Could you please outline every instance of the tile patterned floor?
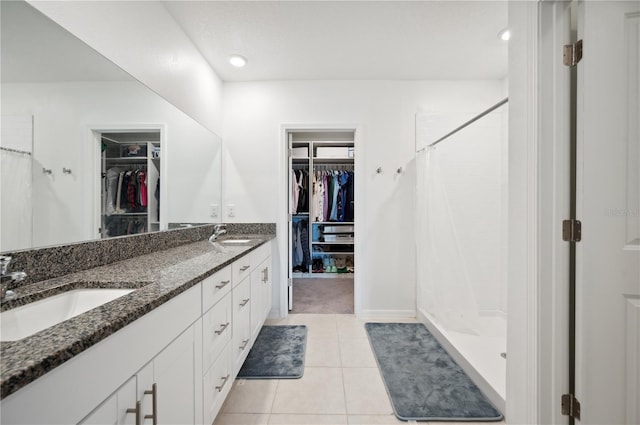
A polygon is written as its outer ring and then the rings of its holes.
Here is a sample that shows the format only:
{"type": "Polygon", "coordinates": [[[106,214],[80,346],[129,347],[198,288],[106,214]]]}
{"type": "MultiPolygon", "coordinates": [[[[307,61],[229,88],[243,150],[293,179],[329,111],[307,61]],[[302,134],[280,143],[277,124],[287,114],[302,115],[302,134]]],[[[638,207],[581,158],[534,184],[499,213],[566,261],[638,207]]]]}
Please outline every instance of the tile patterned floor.
{"type": "MultiPolygon", "coordinates": [[[[271,325],[304,325],[308,326],[307,345],[304,377],[294,380],[236,380],[231,391],[213,425],[379,425],[408,424],[395,417],[364,328],[365,321],[356,318],[352,315],[328,314],[291,314],[286,319],[266,321],[271,325]]],[[[412,319],[403,320],[394,319],[389,321],[416,322],[412,319]]],[[[447,425],[457,425],[448,421],[447,425]]]]}

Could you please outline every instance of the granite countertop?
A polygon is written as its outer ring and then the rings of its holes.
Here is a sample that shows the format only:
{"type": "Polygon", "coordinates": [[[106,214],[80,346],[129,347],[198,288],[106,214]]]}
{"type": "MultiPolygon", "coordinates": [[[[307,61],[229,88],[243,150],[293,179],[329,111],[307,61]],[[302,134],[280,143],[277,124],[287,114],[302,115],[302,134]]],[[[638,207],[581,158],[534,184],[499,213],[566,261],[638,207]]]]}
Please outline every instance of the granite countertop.
{"type": "Polygon", "coordinates": [[[130,288],[134,291],[117,299],[18,341],[0,342],[1,398],[4,398],[85,350],[179,294],[185,291],[276,236],[271,234],[248,235],[244,234],[236,237],[252,241],[245,244],[224,245],[222,249],[215,247],[207,241],[195,242],[169,249],[31,284],[21,289],[16,299],[3,303],[2,309],[6,310],[45,297],[77,288],[130,288]]]}

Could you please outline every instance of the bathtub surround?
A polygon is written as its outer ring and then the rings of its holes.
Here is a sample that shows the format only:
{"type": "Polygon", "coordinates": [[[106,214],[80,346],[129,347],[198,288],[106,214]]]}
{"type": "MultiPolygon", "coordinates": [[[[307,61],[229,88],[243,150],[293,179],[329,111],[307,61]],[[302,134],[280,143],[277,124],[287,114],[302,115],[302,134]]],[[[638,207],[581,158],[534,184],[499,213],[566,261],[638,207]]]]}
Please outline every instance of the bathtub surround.
{"type": "Polygon", "coordinates": [[[238,374],[236,378],[249,379],[297,379],[302,377],[304,371],[306,346],[307,327],[303,325],[286,325],[282,326],[263,326],[253,347],[238,374]]]}
{"type": "Polygon", "coordinates": [[[402,420],[427,421],[501,421],[502,416],[456,363],[422,324],[400,323],[366,323],[365,327],[396,416],[402,420]]]}
{"type": "Polygon", "coordinates": [[[213,225],[139,235],[5,254],[17,259],[13,270],[25,270],[40,281],[23,285],[16,289],[17,298],[7,303],[7,307],[24,304],[42,297],[80,287],[131,288],[136,290],[116,300],[20,340],[0,343],[0,397],[4,398],[159,306],[230,264],[238,257],[248,253],[275,237],[274,233],[258,235],[252,234],[250,243],[228,247],[225,251],[216,249],[207,240],[213,230],[213,225]]]}

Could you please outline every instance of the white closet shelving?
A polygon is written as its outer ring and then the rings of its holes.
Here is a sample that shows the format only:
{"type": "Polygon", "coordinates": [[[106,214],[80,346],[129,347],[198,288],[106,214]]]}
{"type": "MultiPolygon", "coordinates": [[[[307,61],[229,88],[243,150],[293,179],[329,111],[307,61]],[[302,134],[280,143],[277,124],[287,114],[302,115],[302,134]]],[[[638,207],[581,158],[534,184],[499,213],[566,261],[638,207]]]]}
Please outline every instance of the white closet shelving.
{"type": "Polygon", "coordinates": [[[291,278],[313,278],[352,277],[355,270],[354,257],[354,235],[355,231],[354,214],[355,207],[354,188],[354,132],[334,131],[296,132],[289,133],[291,168],[290,173],[291,251],[291,278]],[[294,175],[302,176],[298,197],[294,195],[294,175]],[[323,202],[318,202],[318,196],[323,196],[323,202]],[[320,185],[325,192],[319,190],[320,185]]]}
{"type": "Polygon", "coordinates": [[[156,231],[160,229],[159,205],[160,165],[160,132],[102,133],[102,193],[101,226],[100,233],[102,238],[156,231]]]}

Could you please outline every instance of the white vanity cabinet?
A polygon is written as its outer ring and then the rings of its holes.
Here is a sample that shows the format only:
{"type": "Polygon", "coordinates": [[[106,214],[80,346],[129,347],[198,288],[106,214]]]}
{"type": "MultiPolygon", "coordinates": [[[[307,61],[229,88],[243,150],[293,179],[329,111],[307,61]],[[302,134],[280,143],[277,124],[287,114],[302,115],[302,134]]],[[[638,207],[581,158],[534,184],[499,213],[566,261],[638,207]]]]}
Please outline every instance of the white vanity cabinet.
{"type": "Polygon", "coordinates": [[[141,424],[156,424],[200,424],[211,425],[230,390],[233,382],[271,308],[271,285],[270,281],[271,253],[270,243],[266,243],[98,343],[2,400],[0,424],[136,424],[136,414],[141,424]]]}
{"type": "Polygon", "coordinates": [[[82,421],[81,425],[102,424],[197,424],[195,414],[195,376],[194,372],[196,347],[195,329],[197,325],[192,325],[131,378],[119,389],[82,421]]]}
{"type": "Polygon", "coordinates": [[[234,364],[234,375],[237,374],[250,350],[252,341],[251,322],[251,309],[253,305],[251,299],[251,280],[247,276],[240,284],[233,288],[232,294],[233,312],[233,321],[232,352],[234,364]]]}
{"type": "Polygon", "coordinates": [[[87,417],[80,423],[83,425],[135,425],[135,417],[130,413],[130,409],[135,409],[135,403],[131,402],[136,400],[136,378],[132,377],[115,393],[106,400],[87,417]]]}
{"type": "Polygon", "coordinates": [[[261,262],[253,271],[251,275],[251,298],[253,304],[251,310],[251,317],[252,339],[255,340],[271,308],[272,297],[271,293],[270,274],[270,268],[271,258],[269,257],[261,262]]]}

